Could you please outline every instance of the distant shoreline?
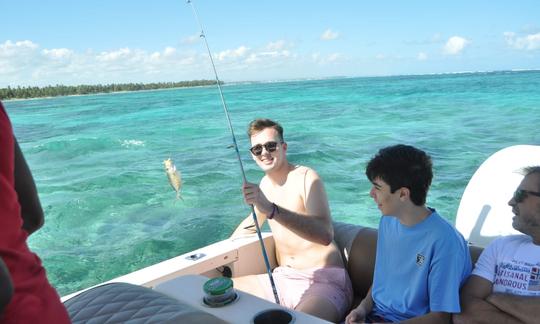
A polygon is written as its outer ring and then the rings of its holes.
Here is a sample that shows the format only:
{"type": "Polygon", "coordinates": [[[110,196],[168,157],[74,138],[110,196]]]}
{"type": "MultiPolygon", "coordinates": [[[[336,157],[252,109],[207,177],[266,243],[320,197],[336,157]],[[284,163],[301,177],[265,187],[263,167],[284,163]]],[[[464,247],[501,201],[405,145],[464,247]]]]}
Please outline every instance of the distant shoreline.
{"type": "MultiPolygon", "coordinates": [[[[60,85],[40,87],[20,87],[12,88],[8,86],[7,88],[0,88],[0,100],[21,100],[49,98],[63,96],[71,96],[95,94],[106,94],[122,92],[128,92],[178,88],[208,86],[217,84],[215,80],[194,80],[190,81],[151,83],[146,84],[140,83],[134,83],[98,85],[84,85],[70,86],[60,85]]],[[[221,85],[224,82],[220,81],[221,85]]]]}
{"type": "MultiPolygon", "coordinates": [[[[149,84],[137,83],[96,85],[89,85],[67,86],[62,85],[38,87],[29,86],[25,87],[18,86],[15,88],[0,88],[0,100],[5,101],[29,100],[34,99],[44,99],[65,96],[78,96],[96,94],[108,94],[128,92],[160,90],[212,86],[216,84],[216,80],[194,80],[192,81],[170,82],[147,83],[149,84]],[[105,91],[79,92],[52,94],[33,96],[7,96],[6,92],[10,90],[15,92],[39,89],[41,90],[45,89],[60,88],[60,89],[71,88],[76,89],[85,87],[108,87],[113,88],[105,91]]],[[[437,73],[411,74],[382,75],[348,76],[312,77],[287,79],[240,81],[228,81],[227,85],[255,84],[266,83],[279,83],[336,79],[375,78],[412,77],[421,77],[442,76],[446,75],[451,76],[456,76],[474,74],[524,73],[531,72],[540,72],[540,68],[536,69],[520,69],[498,70],[474,71],[445,72],[437,73]]],[[[220,85],[225,83],[220,79],[220,85]]]]}

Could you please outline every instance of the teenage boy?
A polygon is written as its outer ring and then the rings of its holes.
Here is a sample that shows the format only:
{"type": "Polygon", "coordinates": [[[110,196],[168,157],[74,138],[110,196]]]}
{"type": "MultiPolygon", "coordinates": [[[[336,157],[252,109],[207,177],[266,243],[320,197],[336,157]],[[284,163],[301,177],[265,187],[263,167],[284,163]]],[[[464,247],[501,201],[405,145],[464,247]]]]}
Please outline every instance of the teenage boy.
{"type": "Polygon", "coordinates": [[[460,312],[459,291],[461,285],[471,272],[471,261],[468,246],[461,234],[432,208],[426,207],[426,196],[432,180],[432,163],[430,157],[423,151],[408,145],[396,145],[381,149],[369,162],[366,169],[366,174],[372,185],[370,193],[382,214],[379,226],[377,244],[374,278],[372,286],[357,308],[353,309],[346,319],[346,324],[369,322],[437,323],[450,323],[451,314],[460,312]]]}

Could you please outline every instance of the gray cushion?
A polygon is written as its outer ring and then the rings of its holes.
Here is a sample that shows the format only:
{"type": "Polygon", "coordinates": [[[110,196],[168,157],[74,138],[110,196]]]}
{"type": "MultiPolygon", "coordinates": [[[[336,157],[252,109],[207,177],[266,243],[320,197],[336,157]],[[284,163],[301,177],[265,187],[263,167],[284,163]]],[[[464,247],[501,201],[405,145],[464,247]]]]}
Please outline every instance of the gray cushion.
{"type": "Polygon", "coordinates": [[[73,323],[129,323],[133,324],[137,323],[226,323],[210,314],[186,304],[149,288],[125,283],[112,283],[93,288],[78,295],[64,302],[66,308],[73,323]]]}
{"type": "Polygon", "coordinates": [[[335,221],[333,222],[334,234],[334,239],[339,248],[341,253],[344,260],[345,265],[347,265],[349,260],[352,244],[358,233],[365,227],[347,223],[335,221]]]}

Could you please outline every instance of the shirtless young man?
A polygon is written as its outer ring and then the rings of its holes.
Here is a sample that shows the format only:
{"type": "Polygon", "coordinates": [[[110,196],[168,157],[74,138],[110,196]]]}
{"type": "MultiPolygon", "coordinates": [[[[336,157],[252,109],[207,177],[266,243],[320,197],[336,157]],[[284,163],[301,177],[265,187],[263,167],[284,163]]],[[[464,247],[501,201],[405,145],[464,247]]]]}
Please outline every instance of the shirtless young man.
{"type": "MultiPolygon", "coordinates": [[[[337,246],[333,239],[333,227],[327,198],[322,181],[314,170],[307,167],[289,164],[286,157],[287,145],[284,141],[282,127],[276,122],[266,119],[258,119],[251,122],[248,129],[251,145],[252,157],[265,174],[259,185],[248,183],[243,184],[243,191],[245,202],[254,206],[258,221],[261,226],[267,219],[274,238],[278,267],[272,272],[280,300],[280,304],[333,322],[341,320],[348,311],[352,301],[352,286],[337,246]]],[[[236,278],[232,278],[236,288],[269,300],[275,301],[267,273],[236,278]]],[[[231,237],[255,232],[253,219],[250,214],[238,227],[231,237]]]]}

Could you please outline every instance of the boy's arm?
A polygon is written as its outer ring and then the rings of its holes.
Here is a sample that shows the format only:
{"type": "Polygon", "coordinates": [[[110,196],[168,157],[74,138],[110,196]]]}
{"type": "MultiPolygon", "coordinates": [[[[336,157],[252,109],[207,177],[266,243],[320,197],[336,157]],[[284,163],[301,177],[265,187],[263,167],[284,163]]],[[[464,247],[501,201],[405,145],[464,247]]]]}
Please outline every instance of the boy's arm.
{"type": "Polygon", "coordinates": [[[367,293],[365,297],[356,308],[352,309],[348,315],[346,316],[345,323],[346,324],[364,323],[368,314],[372,312],[373,306],[373,301],[371,293],[372,285],[367,293]]]}

